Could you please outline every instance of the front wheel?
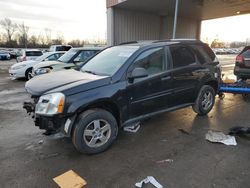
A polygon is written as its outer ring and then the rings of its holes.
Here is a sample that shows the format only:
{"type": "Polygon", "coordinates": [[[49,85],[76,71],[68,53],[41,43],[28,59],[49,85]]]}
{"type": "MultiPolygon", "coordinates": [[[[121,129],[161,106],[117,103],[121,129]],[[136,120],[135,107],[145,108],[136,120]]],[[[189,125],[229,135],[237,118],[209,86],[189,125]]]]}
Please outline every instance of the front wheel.
{"type": "Polygon", "coordinates": [[[104,151],[113,143],[117,136],[118,132],[118,127],[117,122],[113,115],[109,112],[105,110],[99,109],[92,109],[86,111],[80,115],[74,129],[72,139],[74,145],[79,152],[89,154],[94,154],[99,153],[104,151]]]}
{"type": "Polygon", "coordinates": [[[206,115],[211,111],[214,105],[215,99],[215,91],[212,87],[208,85],[204,85],[200,90],[200,91],[194,105],[193,104],[193,109],[197,114],[201,116],[206,115]]]}
{"type": "Polygon", "coordinates": [[[30,68],[26,71],[25,75],[27,80],[30,80],[32,77],[32,68],[30,68]]]}

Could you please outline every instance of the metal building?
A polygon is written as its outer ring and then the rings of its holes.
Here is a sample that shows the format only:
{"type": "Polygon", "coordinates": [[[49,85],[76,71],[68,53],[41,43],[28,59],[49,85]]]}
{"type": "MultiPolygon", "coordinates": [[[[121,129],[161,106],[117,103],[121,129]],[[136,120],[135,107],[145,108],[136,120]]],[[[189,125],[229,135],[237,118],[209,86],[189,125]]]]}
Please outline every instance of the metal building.
{"type": "Polygon", "coordinates": [[[107,18],[108,23],[107,30],[107,35],[108,45],[112,45],[135,40],[155,40],[171,38],[176,34],[176,38],[195,38],[200,39],[201,21],[211,19],[243,14],[250,13],[250,0],[107,0],[107,18]],[[175,24],[176,26],[176,32],[173,32],[175,24]],[[175,21],[175,14],[177,19],[175,21]]]}

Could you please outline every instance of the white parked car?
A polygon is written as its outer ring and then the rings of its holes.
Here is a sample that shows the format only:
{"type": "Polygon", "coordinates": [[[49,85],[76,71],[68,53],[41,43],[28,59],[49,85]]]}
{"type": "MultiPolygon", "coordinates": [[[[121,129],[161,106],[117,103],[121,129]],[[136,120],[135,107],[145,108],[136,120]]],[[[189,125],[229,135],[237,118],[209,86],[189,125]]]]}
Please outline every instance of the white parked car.
{"type": "Polygon", "coordinates": [[[7,51],[1,50],[0,51],[0,60],[10,60],[10,55],[7,51]]]}
{"type": "Polygon", "coordinates": [[[50,52],[61,51],[67,51],[71,49],[73,47],[70,45],[53,45],[51,46],[50,46],[49,50],[50,52]]]}
{"type": "Polygon", "coordinates": [[[10,67],[9,71],[10,77],[14,79],[21,78],[31,79],[32,77],[32,72],[33,66],[37,65],[39,63],[46,61],[54,61],[60,58],[65,52],[59,51],[61,52],[48,52],[39,57],[38,57],[34,60],[25,61],[18,63],[16,63],[10,67]]]}
{"type": "Polygon", "coordinates": [[[38,57],[42,55],[43,55],[42,51],[37,49],[25,49],[21,50],[21,51],[18,57],[17,58],[17,62],[21,62],[25,61],[34,60],[38,57]]]}

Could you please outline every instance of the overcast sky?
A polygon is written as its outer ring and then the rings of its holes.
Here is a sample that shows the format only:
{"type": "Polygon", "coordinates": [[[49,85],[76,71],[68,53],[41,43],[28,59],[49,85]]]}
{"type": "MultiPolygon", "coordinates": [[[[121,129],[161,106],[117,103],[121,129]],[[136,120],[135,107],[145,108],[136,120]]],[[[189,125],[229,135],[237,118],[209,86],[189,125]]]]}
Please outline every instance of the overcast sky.
{"type": "Polygon", "coordinates": [[[0,19],[8,17],[14,21],[20,23],[24,22],[26,25],[30,26],[30,34],[34,33],[35,34],[43,33],[45,28],[49,28],[54,32],[52,32],[55,37],[59,33],[63,34],[67,40],[76,39],[106,39],[106,0],[0,0],[0,19]]]}
{"type": "Polygon", "coordinates": [[[212,39],[218,38],[222,41],[230,42],[235,41],[245,41],[247,37],[248,38],[250,39],[250,14],[245,14],[247,15],[243,15],[237,16],[224,18],[212,20],[204,21],[202,24],[202,33],[201,38],[203,39],[208,38],[209,41],[214,40],[212,39]]]}
{"type": "MultiPolygon", "coordinates": [[[[22,23],[23,22],[30,27],[30,34],[40,34],[44,33],[44,28],[50,28],[54,37],[58,34],[63,34],[66,40],[77,39],[106,39],[106,27],[107,23],[106,18],[106,0],[0,0],[0,20],[7,17],[18,23],[22,23]]],[[[202,34],[201,38],[203,39],[207,38],[211,40],[217,37],[224,41],[246,40],[245,39],[250,37],[250,14],[246,15],[234,17],[224,18],[217,20],[211,20],[203,22],[202,27],[202,34]]]]}

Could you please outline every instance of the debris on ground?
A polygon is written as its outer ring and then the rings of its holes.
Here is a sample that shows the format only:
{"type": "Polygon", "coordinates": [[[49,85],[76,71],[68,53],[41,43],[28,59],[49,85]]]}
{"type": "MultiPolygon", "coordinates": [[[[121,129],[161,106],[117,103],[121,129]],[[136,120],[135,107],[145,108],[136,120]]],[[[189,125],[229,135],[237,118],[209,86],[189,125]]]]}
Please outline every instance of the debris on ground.
{"type": "Polygon", "coordinates": [[[144,185],[145,184],[151,183],[154,187],[159,188],[163,188],[163,187],[155,178],[151,176],[146,176],[148,177],[143,180],[135,184],[136,187],[142,188],[144,185]]]}
{"type": "Polygon", "coordinates": [[[226,135],[222,132],[209,130],[205,137],[207,141],[213,142],[222,143],[226,145],[231,145],[236,146],[237,144],[236,140],[234,136],[226,135]]]}
{"type": "Polygon", "coordinates": [[[87,182],[72,170],[70,170],[66,172],[61,175],[54,178],[52,179],[60,186],[58,187],[65,188],[80,188],[84,187],[87,183],[87,182]]]}
{"type": "Polygon", "coordinates": [[[168,163],[172,163],[173,161],[173,159],[164,159],[166,160],[161,160],[156,162],[157,164],[168,163]]]}
{"type": "Polygon", "coordinates": [[[135,124],[134,124],[124,127],[124,129],[123,130],[127,132],[129,132],[136,133],[140,128],[140,122],[139,122],[135,124]]]}
{"type": "Polygon", "coordinates": [[[40,140],[38,143],[39,145],[40,143],[40,145],[44,143],[44,140],[40,140]]]}
{"type": "Polygon", "coordinates": [[[187,131],[183,129],[178,129],[181,133],[189,135],[191,134],[187,131]]]}
{"type": "Polygon", "coordinates": [[[61,132],[54,134],[50,135],[46,138],[51,139],[53,140],[54,138],[55,140],[60,139],[65,137],[66,136],[62,133],[61,132]]]}
{"type": "Polygon", "coordinates": [[[236,76],[234,75],[228,75],[222,78],[223,83],[232,84],[230,83],[235,83],[237,80],[236,76]]]}
{"type": "Polygon", "coordinates": [[[250,134],[250,127],[234,127],[229,130],[229,135],[239,135],[250,134]]]}
{"type": "Polygon", "coordinates": [[[50,154],[45,154],[47,155],[41,154],[38,159],[41,160],[43,160],[55,157],[59,156],[59,153],[54,153],[50,154]]]}

